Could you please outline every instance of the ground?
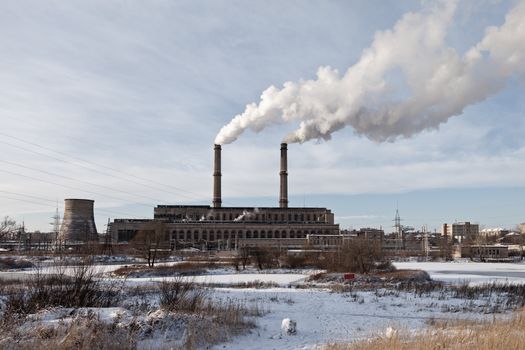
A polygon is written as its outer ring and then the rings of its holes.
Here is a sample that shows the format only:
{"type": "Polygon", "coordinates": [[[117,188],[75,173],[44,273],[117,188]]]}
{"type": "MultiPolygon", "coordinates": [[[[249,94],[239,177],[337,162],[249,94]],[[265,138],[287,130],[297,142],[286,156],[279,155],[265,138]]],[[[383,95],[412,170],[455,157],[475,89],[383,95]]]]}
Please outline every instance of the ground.
{"type": "MultiPolygon", "coordinates": [[[[437,289],[421,293],[391,283],[387,288],[377,284],[372,288],[346,287],[340,282],[314,281],[309,277],[320,272],[315,270],[290,270],[282,269],[262,272],[251,268],[246,271],[236,272],[232,267],[220,267],[199,272],[197,276],[184,276],[184,280],[210,285],[212,300],[224,302],[233,301],[261,310],[259,317],[255,317],[256,328],[249,329],[243,334],[221,340],[213,349],[316,349],[329,342],[348,341],[385,335],[388,329],[418,330],[435,321],[465,318],[473,319],[499,317],[507,317],[516,305],[506,306],[502,293],[479,294],[472,298],[460,297],[449,290],[437,289]],[[287,317],[297,322],[297,335],[281,335],[281,323],[287,317]],[[258,288],[239,288],[243,285],[252,285],[258,288]]],[[[525,283],[525,263],[475,263],[463,261],[459,262],[399,262],[394,265],[399,269],[418,269],[427,271],[432,279],[458,285],[475,285],[495,281],[502,284],[525,283]]],[[[156,277],[150,273],[124,279],[113,274],[116,270],[130,264],[104,264],[97,266],[98,273],[123,283],[123,288],[152,287],[163,281],[168,281],[174,277],[156,277]]],[[[124,324],[131,319],[131,310],[139,301],[131,298],[118,307],[92,309],[91,312],[100,314],[99,320],[109,323],[117,319],[124,324]]],[[[48,324],[73,317],[70,310],[61,308],[41,312],[33,317],[34,322],[48,324]]],[[[0,279],[26,277],[32,273],[32,269],[0,271],[0,279]]],[[[146,348],[155,346],[171,335],[166,331],[156,335],[157,339],[148,338],[148,342],[141,344],[146,348]]],[[[172,334],[171,338],[182,337],[184,332],[179,330],[177,335],[172,334]]],[[[151,323],[151,310],[149,316],[144,315],[144,320],[151,323]]],[[[52,267],[43,268],[43,272],[52,272],[52,267]]]]}

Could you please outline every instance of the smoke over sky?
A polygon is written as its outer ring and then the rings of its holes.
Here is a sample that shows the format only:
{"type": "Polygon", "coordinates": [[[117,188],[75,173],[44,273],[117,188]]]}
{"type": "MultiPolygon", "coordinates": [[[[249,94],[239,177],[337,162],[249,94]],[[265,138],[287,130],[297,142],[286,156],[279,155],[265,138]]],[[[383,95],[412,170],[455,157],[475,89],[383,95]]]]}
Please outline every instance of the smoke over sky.
{"type": "Polygon", "coordinates": [[[410,12],[402,16],[392,29],[376,32],[372,44],[363,51],[358,61],[343,74],[328,66],[318,68],[316,79],[284,83],[282,88],[271,86],[264,91],[259,102],[248,104],[244,112],[236,116],[221,129],[215,140],[216,144],[227,144],[233,142],[248,128],[258,133],[273,124],[299,124],[298,128],[285,137],[284,141],[290,143],[301,143],[311,140],[329,140],[333,132],[349,126],[357,133],[377,142],[392,141],[399,137],[409,137],[426,129],[436,128],[453,116],[460,115],[466,107],[484,100],[502,89],[509,78],[517,76],[525,78],[525,2],[521,1],[507,13],[503,24],[486,28],[484,37],[475,45],[461,53],[447,45],[447,31],[453,21],[457,3],[453,1],[444,1],[436,3],[429,3],[420,13],[410,12]]]}

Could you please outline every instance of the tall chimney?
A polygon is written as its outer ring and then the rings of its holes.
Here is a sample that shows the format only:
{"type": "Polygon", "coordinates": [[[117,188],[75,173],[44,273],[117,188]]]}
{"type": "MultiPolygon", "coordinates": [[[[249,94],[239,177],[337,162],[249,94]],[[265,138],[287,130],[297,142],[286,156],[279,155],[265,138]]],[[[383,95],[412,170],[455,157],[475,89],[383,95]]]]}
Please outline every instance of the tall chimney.
{"type": "Polygon", "coordinates": [[[280,195],[279,204],[280,208],[288,208],[288,197],[287,174],[288,176],[287,169],[287,143],[281,143],[281,149],[280,147],[281,152],[280,159],[280,195]]]}
{"type": "Polygon", "coordinates": [[[221,146],[215,143],[214,148],[214,171],[213,175],[214,179],[213,194],[213,208],[220,208],[222,203],[221,196],[221,175],[222,177],[221,170],[221,146]]]}

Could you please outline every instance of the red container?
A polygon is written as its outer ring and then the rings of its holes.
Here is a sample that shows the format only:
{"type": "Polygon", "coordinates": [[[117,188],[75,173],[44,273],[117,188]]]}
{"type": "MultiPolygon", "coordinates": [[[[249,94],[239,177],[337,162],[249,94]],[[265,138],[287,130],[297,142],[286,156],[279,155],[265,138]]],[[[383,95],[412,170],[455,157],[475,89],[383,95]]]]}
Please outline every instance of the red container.
{"type": "Polygon", "coordinates": [[[345,281],[350,280],[356,279],[355,278],[355,274],[353,273],[345,273],[343,276],[345,281]]]}

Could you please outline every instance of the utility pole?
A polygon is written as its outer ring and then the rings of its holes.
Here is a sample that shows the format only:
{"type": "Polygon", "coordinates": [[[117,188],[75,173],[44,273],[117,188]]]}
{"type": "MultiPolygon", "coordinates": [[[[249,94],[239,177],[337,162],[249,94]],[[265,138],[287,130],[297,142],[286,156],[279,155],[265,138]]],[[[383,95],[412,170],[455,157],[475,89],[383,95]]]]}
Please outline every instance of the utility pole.
{"type": "Polygon", "coordinates": [[[398,208],[396,208],[396,212],[394,220],[394,226],[396,238],[396,245],[399,251],[400,248],[404,248],[403,231],[402,224],[401,226],[401,221],[402,219],[400,217],[398,208]]]}
{"type": "Polygon", "coordinates": [[[106,225],[105,240],[105,242],[104,253],[110,256],[111,256],[113,252],[111,232],[110,231],[110,218],[108,218],[108,221],[106,225]]]}
{"type": "Polygon", "coordinates": [[[53,221],[53,222],[49,223],[52,225],[53,229],[52,228],[53,238],[53,242],[58,242],[58,238],[60,226],[60,217],[58,207],[58,201],[55,213],[56,214],[52,217],[53,221]]]}

